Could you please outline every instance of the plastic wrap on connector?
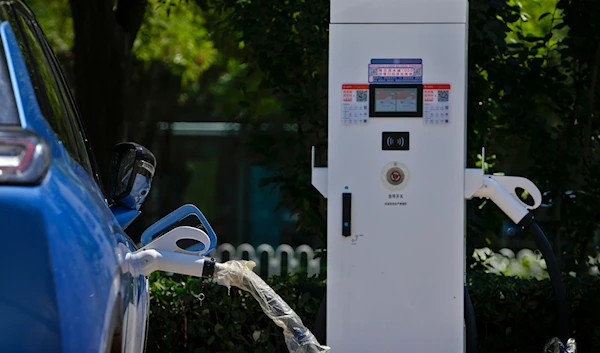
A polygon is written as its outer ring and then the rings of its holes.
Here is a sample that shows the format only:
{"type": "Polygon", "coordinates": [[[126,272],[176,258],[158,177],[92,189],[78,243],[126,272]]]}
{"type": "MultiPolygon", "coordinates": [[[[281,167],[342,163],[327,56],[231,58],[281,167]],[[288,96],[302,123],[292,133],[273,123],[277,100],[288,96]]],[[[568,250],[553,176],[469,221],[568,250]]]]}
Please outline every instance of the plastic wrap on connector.
{"type": "Polygon", "coordinates": [[[283,329],[285,342],[290,353],[322,353],[329,352],[330,348],[320,344],[310,330],[304,326],[300,318],[275,291],[256,274],[252,271],[255,265],[253,261],[235,260],[224,263],[216,263],[214,279],[218,284],[228,287],[235,286],[250,293],[259,303],[264,313],[277,325],[283,329]]]}
{"type": "Polygon", "coordinates": [[[576,342],[573,338],[568,339],[566,346],[559,338],[555,337],[548,341],[544,349],[544,353],[577,353],[576,342]]]}

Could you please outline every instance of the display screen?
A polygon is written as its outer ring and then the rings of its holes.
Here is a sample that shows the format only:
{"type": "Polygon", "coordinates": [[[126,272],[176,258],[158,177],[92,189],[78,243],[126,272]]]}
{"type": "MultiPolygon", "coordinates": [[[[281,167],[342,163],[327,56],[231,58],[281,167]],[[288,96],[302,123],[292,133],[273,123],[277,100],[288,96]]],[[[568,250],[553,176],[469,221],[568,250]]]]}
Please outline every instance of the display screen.
{"type": "Polygon", "coordinates": [[[388,88],[375,88],[375,102],[374,111],[379,113],[388,112],[407,112],[414,113],[418,112],[418,89],[411,87],[403,88],[393,87],[388,88]]]}

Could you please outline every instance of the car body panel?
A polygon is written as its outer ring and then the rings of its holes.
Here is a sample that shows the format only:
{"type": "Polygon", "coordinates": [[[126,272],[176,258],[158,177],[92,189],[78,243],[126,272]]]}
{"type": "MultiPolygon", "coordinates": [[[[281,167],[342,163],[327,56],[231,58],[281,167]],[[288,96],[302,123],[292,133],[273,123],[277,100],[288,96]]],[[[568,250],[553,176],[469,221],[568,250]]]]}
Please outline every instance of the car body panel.
{"type": "Polygon", "coordinates": [[[126,253],[138,250],[136,244],[125,234],[96,181],[81,165],[70,156],[42,114],[17,38],[9,22],[3,22],[0,26],[1,37],[22,127],[43,136],[50,148],[52,158],[49,170],[42,183],[35,186],[0,186],[0,235],[10,256],[0,260],[9,268],[19,268],[10,272],[8,286],[15,289],[0,294],[0,314],[6,313],[10,321],[0,319],[0,327],[9,325],[15,320],[13,327],[3,332],[15,334],[0,339],[0,351],[91,352],[104,352],[112,333],[112,319],[115,314],[122,327],[123,340],[128,352],[141,352],[144,346],[148,307],[148,287],[146,278],[142,276],[135,277],[121,270],[126,253]]]}
{"type": "Polygon", "coordinates": [[[39,189],[26,190],[22,187],[0,187],[0,210],[10,209],[11,217],[1,217],[3,252],[0,258],[0,266],[5,269],[0,294],[0,318],[0,328],[2,335],[0,342],[0,352],[44,352],[53,353],[62,351],[62,342],[56,290],[49,247],[45,234],[45,224],[42,212],[36,208],[32,208],[31,204],[39,199],[39,189]]]}

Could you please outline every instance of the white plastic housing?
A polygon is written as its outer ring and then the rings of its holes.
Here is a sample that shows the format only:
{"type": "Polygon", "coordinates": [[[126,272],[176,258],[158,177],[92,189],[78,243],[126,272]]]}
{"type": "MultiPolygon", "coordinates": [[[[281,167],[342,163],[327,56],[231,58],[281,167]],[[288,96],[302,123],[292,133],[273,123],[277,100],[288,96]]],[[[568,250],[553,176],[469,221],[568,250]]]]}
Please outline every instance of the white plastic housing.
{"type": "Polygon", "coordinates": [[[186,226],[179,226],[166,233],[160,237],[154,240],[145,246],[144,249],[158,249],[198,256],[204,256],[210,250],[211,242],[209,236],[202,230],[194,227],[186,226]],[[181,240],[191,240],[203,244],[202,250],[193,251],[191,250],[183,249],[176,244],[181,240]]]}
{"type": "Polygon", "coordinates": [[[370,24],[376,23],[383,24],[413,23],[417,24],[450,23],[456,23],[463,24],[467,22],[468,14],[468,2],[465,0],[331,0],[331,23],[347,23],[370,24]]]}
{"type": "Polygon", "coordinates": [[[327,343],[334,351],[348,353],[381,352],[464,352],[463,293],[465,253],[464,242],[465,225],[466,91],[467,44],[466,0],[428,1],[332,0],[330,35],[328,170],[327,175],[328,220],[327,343]],[[342,84],[367,84],[368,63],[377,58],[420,58],[423,62],[423,84],[451,84],[450,105],[451,122],[446,125],[423,125],[423,118],[371,118],[365,125],[343,125],[341,117],[342,84]],[[410,149],[406,151],[382,151],[382,136],[384,132],[410,132],[410,149]],[[410,177],[407,183],[395,189],[385,185],[381,173],[398,161],[410,177]],[[351,193],[351,236],[342,236],[342,193],[351,193]],[[404,206],[388,206],[390,202],[406,202],[404,206]]]}

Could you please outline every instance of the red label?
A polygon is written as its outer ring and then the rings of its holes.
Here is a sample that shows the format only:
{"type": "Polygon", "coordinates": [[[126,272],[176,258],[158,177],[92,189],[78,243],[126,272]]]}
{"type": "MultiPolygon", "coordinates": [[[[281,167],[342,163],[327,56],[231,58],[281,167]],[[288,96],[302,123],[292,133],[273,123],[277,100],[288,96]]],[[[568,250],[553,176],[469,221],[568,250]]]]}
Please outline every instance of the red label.
{"type": "Polygon", "coordinates": [[[425,84],[427,85],[423,85],[423,89],[426,90],[447,90],[451,89],[451,85],[449,84],[425,84]]]}
{"type": "Polygon", "coordinates": [[[343,90],[358,90],[369,89],[369,85],[367,84],[343,84],[342,87],[343,90]]]}

